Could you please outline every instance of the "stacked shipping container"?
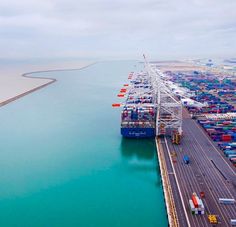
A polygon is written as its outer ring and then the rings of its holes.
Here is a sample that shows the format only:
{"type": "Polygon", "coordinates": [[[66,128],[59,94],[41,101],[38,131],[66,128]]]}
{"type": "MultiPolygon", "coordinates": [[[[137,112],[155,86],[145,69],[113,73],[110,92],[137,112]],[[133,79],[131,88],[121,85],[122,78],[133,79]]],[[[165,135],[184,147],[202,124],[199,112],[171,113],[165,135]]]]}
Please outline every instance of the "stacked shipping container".
{"type": "MultiPolygon", "coordinates": [[[[175,73],[171,72],[166,72],[168,79],[182,87],[189,89],[190,93],[194,92],[194,94],[191,98],[198,102],[207,104],[206,106],[199,108],[201,107],[186,106],[190,113],[197,115],[201,115],[225,113],[231,113],[236,112],[235,108],[236,98],[236,82],[231,79],[227,78],[227,74],[223,78],[219,78],[219,76],[211,73],[194,71],[190,72],[179,72],[175,73]]],[[[198,122],[212,139],[212,140],[217,142],[224,153],[228,157],[232,163],[236,166],[236,145],[233,144],[236,142],[236,119],[215,119],[210,119],[198,120],[198,122]]]]}

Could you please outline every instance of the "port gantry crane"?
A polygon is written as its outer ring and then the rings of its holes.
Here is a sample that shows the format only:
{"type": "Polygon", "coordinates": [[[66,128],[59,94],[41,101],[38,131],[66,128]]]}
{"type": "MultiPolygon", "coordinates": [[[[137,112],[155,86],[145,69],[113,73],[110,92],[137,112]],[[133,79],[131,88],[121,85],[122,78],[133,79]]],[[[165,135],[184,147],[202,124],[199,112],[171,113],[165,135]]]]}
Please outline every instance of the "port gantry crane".
{"type": "Polygon", "coordinates": [[[164,135],[168,135],[172,136],[172,135],[177,133],[182,136],[182,105],[180,101],[174,96],[172,91],[166,86],[163,79],[165,76],[156,66],[154,63],[149,63],[146,58],[145,55],[143,55],[145,63],[145,67],[148,74],[152,82],[152,84],[156,101],[157,112],[156,117],[156,136],[164,135]]]}

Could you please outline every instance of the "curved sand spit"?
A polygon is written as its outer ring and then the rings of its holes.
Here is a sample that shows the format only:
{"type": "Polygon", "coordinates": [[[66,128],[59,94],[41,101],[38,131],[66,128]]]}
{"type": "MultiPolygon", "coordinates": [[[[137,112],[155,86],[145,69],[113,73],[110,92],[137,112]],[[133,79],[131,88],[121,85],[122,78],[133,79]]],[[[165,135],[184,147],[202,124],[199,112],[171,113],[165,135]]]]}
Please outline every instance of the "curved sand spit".
{"type": "Polygon", "coordinates": [[[75,70],[79,70],[89,66],[95,63],[89,62],[82,62],[78,63],[69,63],[63,64],[63,67],[61,67],[61,64],[41,65],[27,66],[23,66],[16,68],[12,69],[0,70],[0,107],[7,104],[28,94],[44,87],[55,82],[57,80],[53,78],[35,77],[32,74],[47,72],[68,71],[75,70]],[[27,73],[21,73],[28,71],[27,73]]]}

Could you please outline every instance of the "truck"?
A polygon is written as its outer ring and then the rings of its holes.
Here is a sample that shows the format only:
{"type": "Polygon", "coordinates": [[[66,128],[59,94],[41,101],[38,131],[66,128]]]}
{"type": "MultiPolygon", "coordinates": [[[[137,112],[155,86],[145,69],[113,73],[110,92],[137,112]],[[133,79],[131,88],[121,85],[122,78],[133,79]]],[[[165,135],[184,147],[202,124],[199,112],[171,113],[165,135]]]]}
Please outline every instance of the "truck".
{"type": "Polygon", "coordinates": [[[218,224],[218,220],[216,215],[208,215],[208,219],[211,225],[212,224],[218,224]]]}
{"type": "Polygon", "coordinates": [[[194,215],[203,215],[205,212],[205,210],[202,199],[199,198],[195,192],[192,195],[190,201],[189,199],[190,210],[191,208],[191,213],[194,215]]]}
{"type": "Polygon", "coordinates": [[[189,164],[190,162],[189,156],[185,155],[183,156],[183,160],[185,164],[189,164]]]}
{"type": "Polygon", "coordinates": [[[174,132],[172,135],[172,143],[178,145],[180,144],[181,138],[181,134],[178,132],[174,132]]]}

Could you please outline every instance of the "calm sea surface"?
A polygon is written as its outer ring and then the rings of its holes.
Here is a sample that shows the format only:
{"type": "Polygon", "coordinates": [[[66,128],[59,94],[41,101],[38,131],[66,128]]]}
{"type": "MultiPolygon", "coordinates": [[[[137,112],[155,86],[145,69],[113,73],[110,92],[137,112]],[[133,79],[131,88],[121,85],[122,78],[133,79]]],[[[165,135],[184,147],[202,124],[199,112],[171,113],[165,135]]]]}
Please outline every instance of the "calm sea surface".
{"type": "Polygon", "coordinates": [[[116,61],[99,63],[79,71],[56,72],[35,74],[35,76],[53,77],[57,79],[56,83],[0,108],[0,226],[42,227],[65,226],[94,227],[162,227],[167,226],[167,220],[161,183],[155,150],[154,140],[125,140],[120,135],[120,110],[111,108],[111,104],[117,101],[117,94],[122,84],[127,82],[127,73],[141,67],[136,61],[116,61]]]}

